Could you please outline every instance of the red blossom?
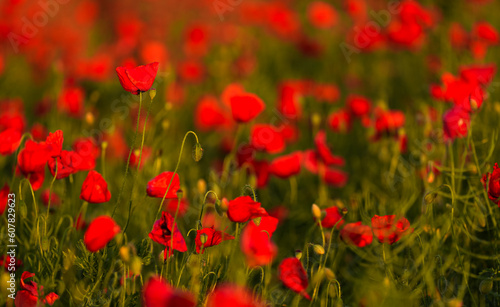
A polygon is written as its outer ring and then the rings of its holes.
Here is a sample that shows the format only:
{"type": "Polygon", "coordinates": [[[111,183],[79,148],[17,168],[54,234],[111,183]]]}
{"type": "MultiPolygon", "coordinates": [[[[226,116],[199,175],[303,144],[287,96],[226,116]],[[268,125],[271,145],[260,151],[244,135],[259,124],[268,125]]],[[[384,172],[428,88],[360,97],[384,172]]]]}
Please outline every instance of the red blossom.
{"type": "Polygon", "coordinates": [[[152,86],[158,71],[159,64],[158,62],[154,62],[149,64],[140,66],[133,68],[118,67],[116,70],[119,80],[123,88],[127,91],[137,96],[141,92],[148,91],[152,86]]]}
{"type": "Polygon", "coordinates": [[[335,227],[339,230],[344,223],[343,216],[340,212],[338,208],[334,206],[329,208],[324,209],[325,213],[325,217],[321,220],[321,224],[323,228],[330,228],[335,227]]]}
{"type": "Polygon", "coordinates": [[[84,238],[84,242],[87,249],[91,252],[96,252],[103,248],[119,233],[121,229],[111,217],[107,216],[99,216],[92,221],[89,225],[85,233],[84,238]]]}
{"type": "Polygon", "coordinates": [[[230,99],[231,110],[233,118],[236,122],[240,123],[244,123],[248,122],[252,120],[260,114],[265,108],[265,104],[257,95],[249,93],[240,93],[242,94],[233,95],[230,99]]]}
{"type": "Polygon", "coordinates": [[[161,280],[160,278],[156,277],[151,277],[144,286],[142,298],[144,306],[149,307],[172,307],[177,306],[190,307],[194,307],[196,304],[195,298],[193,294],[189,292],[179,290],[161,280]]]}
{"type": "Polygon", "coordinates": [[[229,240],[233,240],[234,236],[229,235],[220,231],[214,229],[214,226],[198,229],[197,234],[195,240],[196,247],[196,251],[199,255],[201,249],[201,253],[203,254],[206,248],[220,244],[223,241],[229,240]],[[202,243],[201,238],[202,235],[206,237],[205,243],[202,243]]]}
{"type": "Polygon", "coordinates": [[[166,199],[172,199],[177,198],[177,192],[180,188],[180,182],[178,174],[173,172],[163,172],[148,182],[147,189],[147,194],[151,197],[163,198],[165,196],[166,199]]]}
{"type": "Polygon", "coordinates": [[[250,141],[251,139],[251,144],[255,149],[264,151],[271,154],[281,153],[285,148],[285,141],[283,136],[277,128],[271,125],[265,124],[257,124],[252,127],[250,141]]]}
{"type": "Polygon", "coordinates": [[[261,203],[255,201],[249,196],[240,196],[233,200],[229,201],[229,204],[227,214],[229,219],[233,222],[244,223],[252,219],[259,217],[266,216],[267,214],[266,210],[261,207],[261,203]]]}
{"type": "Polygon", "coordinates": [[[104,179],[101,174],[94,170],[93,170],[88,173],[86,178],[83,183],[80,196],[80,199],[84,200],[90,203],[99,203],[108,202],[111,197],[111,193],[109,192],[107,183],[104,179]]]}
{"type": "Polygon", "coordinates": [[[376,215],[371,219],[372,227],[373,231],[379,242],[384,243],[392,244],[398,241],[402,237],[412,232],[413,230],[410,226],[409,222],[406,218],[402,217],[396,221],[396,215],[392,215],[380,216],[376,215]]]}
{"type": "Polygon", "coordinates": [[[279,266],[279,277],[285,286],[289,288],[295,292],[300,294],[309,300],[311,299],[306,290],[308,286],[308,279],[307,274],[300,260],[294,257],[290,257],[283,260],[279,266]]]}
{"type": "Polygon", "coordinates": [[[340,236],[343,241],[353,244],[359,247],[364,247],[371,244],[373,239],[372,229],[368,226],[364,225],[360,222],[345,224],[343,228],[340,232],[340,236]]]}
{"type": "Polygon", "coordinates": [[[18,291],[15,297],[15,307],[34,307],[39,306],[39,301],[44,304],[52,306],[59,297],[56,293],[52,292],[45,296],[44,294],[43,287],[38,287],[37,283],[33,281],[26,281],[26,279],[36,276],[34,275],[36,274],[26,271],[22,273],[20,284],[22,290],[18,291]]]}
{"type": "Polygon", "coordinates": [[[184,238],[173,218],[168,212],[162,212],[162,217],[154,223],[153,230],[149,233],[149,237],[154,241],[165,246],[164,255],[164,259],[173,255],[173,249],[182,252],[187,252],[187,247],[184,238]]]}
{"type": "Polygon", "coordinates": [[[223,284],[219,285],[208,295],[206,303],[206,307],[264,307],[265,305],[257,299],[253,297],[252,292],[248,289],[242,286],[235,285],[231,284],[223,284]]]}
{"type": "Polygon", "coordinates": [[[271,240],[272,235],[276,229],[278,224],[278,219],[270,216],[261,216],[258,226],[254,221],[250,221],[242,231],[240,245],[241,243],[241,249],[245,256],[247,265],[251,267],[266,265],[272,263],[278,252],[278,248],[271,240]]]}
{"type": "Polygon", "coordinates": [[[271,162],[269,169],[270,173],[278,177],[285,179],[300,173],[301,168],[302,154],[301,152],[294,152],[294,153],[276,158],[271,162]]]}

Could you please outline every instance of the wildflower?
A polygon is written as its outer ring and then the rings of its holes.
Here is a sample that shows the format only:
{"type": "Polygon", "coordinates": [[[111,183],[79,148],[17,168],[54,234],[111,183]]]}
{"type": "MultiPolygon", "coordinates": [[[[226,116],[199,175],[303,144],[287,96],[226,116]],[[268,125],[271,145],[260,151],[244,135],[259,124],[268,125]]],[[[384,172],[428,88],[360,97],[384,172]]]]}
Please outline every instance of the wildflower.
{"type": "Polygon", "coordinates": [[[300,294],[309,300],[311,299],[306,290],[308,286],[308,278],[306,272],[299,259],[295,257],[291,257],[283,260],[279,266],[279,277],[285,286],[289,288],[295,292],[300,294]]]}
{"type": "Polygon", "coordinates": [[[173,172],[163,172],[148,182],[147,188],[147,192],[148,196],[152,197],[163,198],[168,188],[168,192],[165,198],[168,199],[177,199],[176,191],[180,189],[180,183],[178,174],[173,172]]]}
{"type": "Polygon", "coordinates": [[[223,284],[217,286],[214,291],[209,294],[206,303],[206,307],[261,307],[266,306],[257,299],[254,298],[251,291],[245,287],[231,284],[223,284]]]}
{"type": "Polygon", "coordinates": [[[119,233],[121,229],[111,217],[105,216],[99,216],[92,221],[89,225],[85,233],[84,238],[84,243],[90,252],[96,252],[101,249],[105,247],[109,241],[110,241],[119,233]]]}
{"type": "Polygon", "coordinates": [[[252,219],[268,215],[265,209],[261,207],[261,203],[255,201],[249,196],[242,196],[230,201],[227,212],[228,218],[233,222],[244,223],[252,219]]]}
{"type": "Polygon", "coordinates": [[[194,307],[196,303],[194,295],[189,292],[179,290],[164,282],[160,278],[156,277],[151,277],[144,286],[142,299],[145,307],[168,307],[173,306],[194,307]]]}
{"type": "Polygon", "coordinates": [[[230,102],[232,114],[234,120],[239,123],[245,123],[250,121],[259,115],[265,108],[265,104],[257,95],[249,93],[240,93],[242,94],[235,95],[230,98],[230,102]]]}
{"type": "Polygon", "coordinates": [[[120,82],[123,88],[127,91],[137,96],[140,92],[145,92],[149,90],[153,84],[158,70],[159,64],[158,62],[154,62],[149,64],[140,66],[133,68],[118,67],[116,70],[120,82]]]}
{"type": "Polygon", "coordinates": [[[197,253],[204,253],[205,249],[208,247],[214,246],[219,244],[223,241],[229,240],[233,240],[234,236],[229,235],[220,231],[215,230],[213,225],[212,227],[208,227],[198,230],[197,231],[197,235],[195,239],[196,249],[197,253]],[[206,236],[206,240],[201,240],[201,236],[206,236]]]}
{"type": "Polygon", "coordinates": [[[302,153],[298,151],[291,154],[282,156],[274,159],[271,163],[269,169],[270,173],[278,177],[283,178],[288,178],[295,175],[299,173],[301,169],[302,153]]]}
{"type": "Polygon", "coordinates": [[[351,243],[359,247],[364,247],[372,243],[373,237],[372,231],[370,227],[362,224],[361,222],[352,223],[346,224],[340,232],[340,236],[342,240],[348,243],[351,243]]]}
{"type": "Polygon", "coordinates": [[[162,212],[162,217],[154,223],[153,230],[149,233],[149,237],[154,241],[165,246],[164,255],[164,259],[173,255],[173,251],[174,249],[181,252],[187,252],[187,247],[183,236],[179,229],[177,224],[174,225],[174,218],[170,214],[166,212],[162,212]]]}
{"type": "Polygon", "coordinates": [[[107,184],[103,177],[95,170],[91,170],[88,174],[86,178],[83,183],[80,196],[80,199],[84,200],[90,203],[101,203],[109,201],[111,197],[111,193],[109,192],[107,184]]]}
{"type": "Polygon", "coordinates": [[[380,216],[376,215],[371,219],[372,227],[373,231],[379,242],[384,243],[392,244],[400,240],[400,238],[412,232],[413,230],[410,226],[409,222],[406,218],[402,217],[396,221],[396,215],[392,215],[380,216]]]}
{"type": "Polygon", "coordinates": [[[52,292],[45,296],[43,290],[43,286],[38,287],[37,283],[33,281],[26,282],[25,280],[36,275],[36,274],[26,271],[22,273],[20,284],[22,290],[18,291],[15,298],[15,307],[34,307],[39,306],[39,300],[44,304],[52,306],[59,297],[56,293],[52,292]]]}
{"type": "Polygon", "coordinates": [[[276,245],[271,240],[271,238],[278,225],[278,219],[270,216],[262,216],[258,226],[254,221],[250,221],[243,230],[241,236],[241,241],[240,243],[242,252],[245,254],[246,261],[248,266],[252,267],[266,265],[272,262],[277,255],[278,249],[276,245]]]}

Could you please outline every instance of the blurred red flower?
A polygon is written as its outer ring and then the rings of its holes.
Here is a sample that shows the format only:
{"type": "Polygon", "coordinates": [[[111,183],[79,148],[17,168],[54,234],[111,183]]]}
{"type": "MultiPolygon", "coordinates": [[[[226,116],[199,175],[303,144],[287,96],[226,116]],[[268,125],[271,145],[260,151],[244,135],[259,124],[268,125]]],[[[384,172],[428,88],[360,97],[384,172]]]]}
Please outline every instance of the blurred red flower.
{"type": "Polygon", "coordinates": [[[84,238],[84,242],[87,248],[91,252],[95,252],[105,247],[109,241],[110,241],[119,233],[121,229],[111,217],[107,216],[99,216],[92,221],[89,225],[85,233],[84,238]]]}
{"type": "Polygon", "coordinates": [[[456,138],[462,138],[466,136],[470,125],[470,116],[468,112],[459,106],[455,106],[443,114],[443,128],[444,132],[445,140],[452,140],[456,138]]]}
{"type": "Polygon", "coordinates": [[[330,128],[335,132],[347,132],[351,129],[351,125],[352,119],[350,114],[348,111],[341,109],[330,114],[328,118],[328,123],[330,128]]]}
{"type": "Polygon", "coordinates": [[[285,286],[289,288],[295,292],[300,294],[309,300],[311,299],[306,290],[308,286],[308,279],[307,274],[300,260],[294,257],[290,257],[283,260],[279,266],[279,277],[285,286]]]}
{"type": "Polygon", "coordinates": [[[151,277],[144,286],[143,290],[143,294],[142,298],[144,306],[149,307],[176,307],[174,306],[192,307],[196,306],[196,301],[194,295],[189,292],[179,290],[168,284],[164,282],[158,277],[151,277]]]}
{"type": "Polygon", "coordinates": [[[61,202],[61,200],[59,196],[53,191],[47,189],[42,192],[41,197],[42,203],[46,206],[48,205],[49,199],[50,198],[51,207],[52,206],[59,206],[61,202]]]}
{"type": "Polygon", "coordinates": [[[201,253],[203,254],[206,248],[220,244],[223,241],[229,240],[233,240],[234,236],[229,235],[220,231],[214,229],[214,226],[198,229],[197,231],[197,235],[195,239],[196,251],[199,255],[201,249],[201,253]],[[203,244],[201,237],[205,235],[205,241],[203,244]]]}
{"type": "Polygon", "coordinates": [[[348,178],[348,174],[340,170],[332,168],[327,168],[322,171],[322,180],[326,183],[331,186],[338,187],[344,187],[347,182],[348,178]]]}
{"type": "Polygon", "coordinates": [[[232,114],[234,120],[239,123],[244,123],[248,122],[252,120],[260,114],[266,107],[264,103],[257,95],[249,93],[242,93],[240,94],[234,95],[230,98],[230,102],[232,114]]]}
{"type": "Polygon", "coordinates": [[[321,221],[321,223],[322,227],[326,228],[330,228],[335,227],[339,230],[344,223],[343,216],[340,212],[338,208],[339,207],[334,206],[329,208],[324,209],[325,213],[326,212],[325,216],[321,221]]]}
{"type": "Polygon", "coordinates": [[[271,154],[281,153],[285,148],[285,141],[282,134],[278,130],[277,128],[271,125],[267,124],[255,124],[251,130],[250,142],[253,148],[264,151],[271,154]]]}
{"type": "Polygon", "coordinates": [[[373,237],[372,231],[370,227],[362,224],[360,220],[359,222],[353,223],[345,224],[343,228],[340,232],[340,236],[343,241],[353,244],[359,247],[364,247],[372,243],[373,237]]]}
{"type": "Polygon", "coordinates": [[[265,209],[261,207],[261,203],[255,201],[249,196],[240,196],[233,200],[229,201],[228,209],[227,213],[228,217],[232,222],[243,223],[255,218],[264,216],[268,215],[265,209]]]}
{"type": "Polygon", "coordinates": [[[178,174],[173,172],[168,172],[168,171],[160,174],[154,178],[149,181],[147,187],[147,192],[148,196],[153,197],[162,198],[165,196],[166,199],[177,199],[177,192],[180,188],[180,182],[178,174]]]}
{"type": "Polygon", "coordinates": [[[104,179],[101,174],[94,170],[91,170],[88,174],[86,178],[83,183],[80,196],[80,199],[84,200],[90,203],[99,203],[108,202],[111,197],[111,193],[109,192],[107,183],[104,179]]]}
{"type": "Polygon", "coordinates": [[[316,135],[314,140],[317,152],[323,163],[328,166],[333,165],[338,166],[342,166],[345,164],[345,160],[342,157],[333,155],[331,151],[326,142],[326,133],[324,130],[320,130],[316,135]]]}
{"type": "Polygon", "coordinates": [[[3,155],[9,155],[15,152],[18,148],[20,144],[21,140],[22,134],[19,130],[10,128],[12,129],[7,129],[1,132],[0,133],[0,154],[3,155]]]}
{"type": "Polygon", "coordinates": [[[269,170],[272,175],[285,179],[298,174],[301,170],[302,152],[296,152],[276,158],[272,161],[269,167],[269,170]]]}
{"type": "Polygon", "coordinates": [[[141,92],[148,91],[152,86],[158,71],[159,64],[158,62],[154,62],[149,64],[140,66],[133,68],[117,67],[116,70],[120,82],[123,88],[127,91],[137,96],[141,92]]]}
{"type": "Polygon", "coordinates": [[[26,271],[23,272],[21,277],[20,284],[21,290],[16,293],[15,300],[15,307],[34,307],[39,306],[39,300],[44,304],[52,306],[59,297],[56,293],[52,292],[44,296],[43,286],[38,287],[37,283],[33,281],[26,282],[25,280],[36,275],[27,271],[26,271]]]}
{"type": "Polygon", "coordinates": [[[277,254],[278,250],[277,246],[270,240],[277,227],[279,220],[276,218],[269,216],[262,216],[257,225],[254,221],[250,221],[242,231],[240,244],[241,249],[245,256],[247,265],[251,267],[266,265],[272,263],[277,254]]]}
{"type": "Polygon", "coordinates": [[[411,233],[414,229],[410,227],[409,221],[403,217],[397,220],[395,215],[391,215],[381,216],[376,215],[371,219],[372,227],[373,231],[379,242],[384,243],[392,244],[400,240],[400,238],[411,233]]]}
{"type": "Polygon", "coordinates": [[[310,3],[308,7],[308,18],[310,23],[317,28],[322,29],[328,29],[334,26],[337,22],[338,17],[337,13],[333,7],[329,3],[321,1],[315,1],[310,3]]]}
{"type": "Polygon", "coordinates": [[[8,184],[6,183],[0,191],[0,215],[2,215],[5,211],[7,207],[8,203],[8,195],[10,190],[8,184]]]}
{"type": "Polygon", "coordinates": [[[348,108],[351,114],[357,117],[361,117],[365,116],[369,114],[371,110],[371,102],[365,97],[357,95],[349,95],[346,102],[348,108]]]}
{"type": "Polygon", "coordinates": [[[149,234],[149,237],[154,241],[165,246],[164,255],[164,259],[173,255],[173,249],[182,252],[187,252],[187,247],[184,238],[173,218],[168,212],[163,211],[160,219],[155,222],[152,230],[149,234]]]}
{"type": "Polygon", "coordinates": [[[489,172],[484,175],[483,174],[482,180],[481,180],[483,184],[485,189],[487,190],[488,198],[494,202],[500,207],[500,168],[499,168],[497,163],[494,164],[493,170],[491,174],[489,172]]]}
{"type": "Polygon", "coordinates": [[[206,303],[206,307],[264,307],[265,305],[257,299],[253,297],[252,292],[248,289],[242,286],[235,285],[231,284],[223,284],[219,285],[208,295],[206,303]]]}
{"type": "Polygon", "coordinates": [[[59,110],[63,111],[69,115],[73,117],[79,117],[82,115],[83,111],[85,96],[84,90],[81,87],[69,85],[62,90],[58,99],[58,103],[57,103],[59,110]]]}

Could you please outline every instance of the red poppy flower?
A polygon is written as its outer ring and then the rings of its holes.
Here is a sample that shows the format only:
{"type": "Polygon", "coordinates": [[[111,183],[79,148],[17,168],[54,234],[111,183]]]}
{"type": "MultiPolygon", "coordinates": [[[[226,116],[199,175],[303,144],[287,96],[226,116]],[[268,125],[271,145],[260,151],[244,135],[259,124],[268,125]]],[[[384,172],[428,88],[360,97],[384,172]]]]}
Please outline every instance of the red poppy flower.
{"type": "Polygon", "coordinates": [[[183,236],[179,229],[176,223],[174,229],[174,218],[167,212],[162,212],[162,217],[154,223],[153,230],[149,233],[149,237],[154,241],[165,246],[164,255],[164,259],[173,255],[173,251],[174,249],[181,252],[187,252],[187,247],[183,236]]]}
{"type": "Polygon", "coordinates": [[[360,222],[345,224],[343,228],[340,232],[340,236],[342,240],[348,243],[351,243],[359,247],[364,247],[372,243],[373,237],[372,231],[370,227],[363,224],[360,222]]]}
{"type": "Polygon", "coordinates": [[[331,186],[337,187],[341,187],[345,186],[348,180],[348,174],[340,170],[332,168],[325,168],[322,174],[322,180],[326,183],[331,186]]]}
{"type": "Polygon", "coordinates": [[[270,173],[278,177],[285,179],[295,175],[299,173],[301,169],[302,153],[300,152],[294,152],[294,153],[276,158],[271,162],[269,169],[270,173]]]}
{"type": "Polygon", "coordinates": [[[180,63],[179,62],[178,71],[179,76],[180,75],[181,79],[187,82],[191,82],[194,83],[202,81],[205,71],[205,69],[202,63],[196,60],[186,60],[180,63]]]}
{"type": "Polygon", "coordinates": [[[309,300],[311,299],[306,290],[308,286],[308,279],[307,274],[300,261],[300,260],[294,257],[290,257],[283,260],[279,266],[279,277],[285,286],[289,288],[295,292],[300,294],[309,300]]]}
{"type": "Polygon", "coordinates": [[[73,86],[67,86],[62,90],[58,99],[58,106],[59,110],[63,111],[71,116],[75,117],[79,117],[82,115],[83,111],[85,96],[85,92],[81,87],[73,86]]]}
{"type": "Polygon", "coordinates": [[[468,35],[465,29],[459,23],[453,22],[450,27],[449,30],[449,37],[451,44],[454,49],[462,49],[466,47],[468,42],[468,35]]]}
{"type": "Polygon", "coordinates": [[[83,183],[80,196],[80,199],[84,200],[90,203],[100,203],[107,202],[111,199],[111,194],[108,189],[108,186],[101,174],[94,170],[91,170],[88,174],[86,178],[83,183]]]}
{"type": "Polygon", "coordinates": [[[498,44],[499,42],[499,35],[496,29],[492,27],[489,23],[485,22],[479,22],[474,25],[474,27],[473,32],[476,37],[490,44],[498,44]]]}
{"type": "Polygon", "coordinates": [[[22,133],[16,129],[8,129],[1,132],[0,133],[0,154],[3,155],[9,155],[13,153],[17,150],[19,146],[21,141],[22,133]]]}
{"type": "Polygon", "coordinates": [[[345,110],[339,110],[329,115],[328,120],[329,127],[335,132],[346,132],[350,130],[352,121],[351,116],[349,112],[345,110]]]}
{"type": "Polygon", "coordinates": [[[23,149],[19,152],[18,157],[18,166],[21,171],[25,176],[31,173],[35,173],[43,171],[45,165],[49,157],[45,142],[38,143],[30,140],[27,140],[23,149]]]}
{"type": "Polygon", "coordinates": [[[317,28],[322,29],[328,29],[334,26],[337,22],[338,16],[337,18],[337,13],[333,7],[328,3],[321,1],[315,1],[309,4],[308,11],[308,18],[310,23],[317,28]]]}
{"type": "Polygon", "coordinates": [[[8,203],[8,195],[10,190],[8,184],[5,184],[1,190],[0,191],[0,215],[2,215],[4,213],[8,203]]]}
{"type": "Polygon", "coordinates": [[[460,70],[460,77],[468,82],[468,83],[484,85],[485,86],[490,84],[493,79],[496,72],[496,64],[492,64],[488,65],[481,66],[477,65],[461,67],[460,70]]]}
{"type": "Polygon", "coordinates": [[[266,186],[269,180],[269,174],[270,176],[269,169],[269,163],[265,160],[255,160],[251,162],[251,163],[256,176],[257,181],[256,184],[257,188],[262,188],[266,186]]]}
{"type": "Polygon", "coordinates": [[[273,154],[282,152],[285,148],[285,141],[282,134],[278,130],[277,128],[271,125],[263,124],[257,124],[252,127],[251,136],[251,144],[254,148],[258,150],[262,150],[268,153],[273,154]]]}
{"type": "Polygon", "coordinates": [[[51,207],[52,206],[59,206],[61,202],[61,200],[59,196],[53,191],[51,191],[47,189],[42,192],[41,197],[42,203],[46,206],[48,205],[49,199],[50,198],[51,207]]]}
{"type": "Polygon", "coordinates": [[[394,110],[379,110],[375,121],[376,137],[380,137],[381,135],[386,134],[392,135],[396,133],[396,131],[404,125],[405,121],[405,116],[403,112],[394,110]]]}
{"type": "Polygon", "coordinates": [[[231,284],[223,284],[217,286],[212,293],[208,295],[206,303],[206,307],[263,307],[265,306],[262,302],[255,298],[253,296],[251,291],[245,287],[231,284]]]}
{"type": "Polygon", "coordinates": [[[56,293],[52,292],[45,296],[43,291],[43,287],[39,288],[36,282],[32,281],[25,282],[25,280],[36,275],[36,274],[26,271],[22,273],[20,284],[21,290],[17,292],[15,299],[15,307],[34,307],[39,306],[39,301],[44,304],[52,306],[59,297],[56,293]]]}
{"type": "Polygon", "coordinates": [[[151,63],[156,62],[162,63],[162,68],[168,63],[169,55],[165,45],[163,42],[155,41],[147,41],[142,47],[140,51],[140,55],[142,60],[147,63],[151,63]]]}
{"type": "Polygon", "coordinates": [[[69,175],[77,172],[74,165],[79,160],[77,156],[73,151],[69,151],[63,150],[59,157],[53,158],[48,159],[48,167],[53,177],[56,173],[56,166],[57,168],[57,175],[56,179],[60,179],[68,177],[69,175]]]}
{"type": "Polygon", "coordinates": [[[201,249],[201,253],[203,254],[206,248],[220,244],[223,241],[229,240],[233,240],[234,236],[229,235],[220,231],[215,230],[213,226],[197,230],[197,235],[195,239],[196,250],[199,255],[201,249]],[[201,236],[203,235],[207,237],[205,243],[201,243],[201,236]]]}
{"type": "Polygon", "coordinates": [[[168,199],[172,199],[177,198],[177,192],[180,188],[180,182],[178,174],[173,172],[163,172],[148,182],[147,189],[147,194],[151,197],[163,198],[168,188],[168,192],[165,198],[168,199]]]}
{"type": "Polygon", "coordinates": [[[362,96],[354,95],[350,95],[347,99],[347,106],[352,114],[357,117],[362,117],[368,115],[371,110],[371,102],[366,98],[362,96]]]}
{"type": "Polygon", "coordinates": [[[179,204],[178,199],[166,199],[164,206],[166,211],[171,214],[175,215],[177,210],[177,217],[181,217],[187,212],[189,208],[189,204],[187,199],[186,198],[182,198],[179,204]],[[178,205],[180,207],[177,209],[178,205]]]}
{"type": "Polygon", "coordinates": [[[288,119],[294,120],[299,119],[302,113],[301,107],[299,101],[300,94],[296,87],[289,83],[285,83],[280,85],[279,92],[279,98],[277,107],[280,113],[288,119]]]}
{"type": "Polygon", "coordinates": [[[231,99],[233,96],[237,96],[245,93],[245,91],[242,85],[238,83],[231,83],[226,86],[221,95],[221,99],[224,105],[228,107],[229,109],[231,106],[231,99]]]}
{"type": "Polygon", "coordinates": [[[85,233],[84,238],[84,242],[87,248],[91,252],[95,252],[105,247],[109,241],[110,241],[119,233],[121,229],[111,217],[107,216],[99,216],[92,221],[89,225],[85,233]]]}
{"type": "Polygon", "coordinates": [[[235,95],[230,98],[230,102],[232,114],[234,120],[239,123],[244,123],[248,122],[252,120],[260,114],[266,107],[264,103],[257,95],[249,93],[243,93],[241,94],[235,95]]]}
{"type": "Polygon", "coordinates": [[[168,307],[173,306],[193,307],[196,305],[196,301],[194,295],[189,292],[179,290],[164,282],[160,278],[156,277],[151,277],[148,281],[144,286],[143,293],[142,297],[144,306],[149,307],[168,307]]]}
{"type": "Polygon", "coordinates": [[[443,118],[443,127],[445,138],[452,140],[456,138],[462,138],[466,136],[468,132],[468,129],[470,125],[470,117],[469,113],[459,106],[455,106],[444,113],[443,118]]]}
{"type": "Polygon", "coordinates": [[[327,166],[331,165],[342,166],[346,163],[345,162],[343,158],[338,156],[334,156],[331,151],[326,142],[326,133],[324,130],[320,130],[316,135],[315,139],[314,140],[317,151],[322,160],[327,166]]]}
{"type": "Polygon", "coordinates": [[[446,85],[446,89],[444,93],[444,98],[448,101],[452,101],[455,105],[463,107],[466,111],[470,112],[479,109],[484,99],[485,94],[483,89],[476,83],[470,83],[462,79],[453,79],[448,81],[445,81],[446,85]]]}
{"type": "Polygon", "coordinates": [[[262,216],[258,226],[254,221],[250,221],[242,231],[240,245],[241,243],[241,249],[245,256],[247,265],[251,267],[266,265],[272,263],[277,254],[278,250],[277,246],[271,241],[271,237],[278,225],[278,219],[270,216],[262,216]]]}
{"type": "Polygon", "coordinates": [[[11,257],[7,255],[4,255],[0,257],[0,267],[3,267],[7,273],[12,264],[13,264],[16,270],[23,265],[23,261],[17,257],[15,258],[11,258],[11,257]]]}
{"type": "Polygon", "coordinates": [[[217,129],[226,128],[231,125],[232,122],[229,113],[220,106],[216,98],[212,96],[205,96],[200,101],[197,106],[195,112],[195,118],[196,126],[203,131],[207,131],[211,129],[217,129]]]}
{"type": "Polygon", "coordinates": [[[485,189],[487,190],[488,198],[494,202],[500,207],[500,168],[499,168],[497,163],[495,163],[492,173],[486,173],[482,178],[482,182],[484,186],[485,189]]]}
{"type": "Polygon", "coordinates": [[[60,155],[62,150],[63,140],[63,132],[60,130],[58,130],[53,133],[49,133],[47,137],[45,142],[46,146],[46,150],[47,150],[50,157],[56,157],[60,155]]]}
{"type": "Polygon", "coordinates": [[[392,244],[398,241],[402,237],[412,232],[413,230],[410,226],[409,222],[406,218],[402,217],[397,221],[395,215],[391,215],[381,216],[376,215],[371,219],[372,227],[373,231],[379,242],[384,243],[392,244]]]}
{"type": "Polygon", "coordinates": [[[75,140],[72,146],[75,155],[73,163],[74,169],[80,171],[87,170],[91,170],[95,168],[96,164],[96,160],[100,155],[100,148],[92,138],[80,138],[75,140]]]}
{"type": "Polygon", "coordinates": [[[229,202],[227,214],[229,219],[233,222],[244,223],[252,219],[259,217],[266,216],[267,214],[266,210],[261,207],[261,203],[255,201],[249,196],[242,196],[230,201],[229,202]]]}
{"type": "Polygon", "coordinates": [[[137,96],[141,92],[148,91],[152,86],[158,71],[159,64],[158,62],[154,62],[149,64],[140,66],[133,68],[118,67],[116,70],[120,82],[123,88],[127,91],[137,96]]]}
{"type": "Polygon", "coordinates": [[[335,227],[339,230],[344,223],[343,216],[340,212],[338,208],[339,207],[332,206],[334,207],[326,208],[324,211],[326,212],[325,217],[321,220],[321,224],[323,228],[330,228],[335,227]]]}
{"type": "Polygon", "coordinates": [[[23,101],[19,99],[13,99],[11,100],[0,101],[0,131],[11,129],[15,129],[20,132],[24,131],[26,125],[26,121],[24,115],[23,105],[23,101]]]}

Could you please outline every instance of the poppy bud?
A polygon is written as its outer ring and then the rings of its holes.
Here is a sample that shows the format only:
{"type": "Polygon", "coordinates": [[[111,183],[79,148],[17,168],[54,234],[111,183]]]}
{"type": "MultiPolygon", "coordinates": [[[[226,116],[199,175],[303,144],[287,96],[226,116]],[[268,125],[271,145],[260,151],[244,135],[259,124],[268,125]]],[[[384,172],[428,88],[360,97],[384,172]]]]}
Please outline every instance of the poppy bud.
{"type": "Polygon", "coordinates": [[[206,182],[204,179],[199,179],[197,183],[197,187],[199,195],[200,194],[205,194],[206,192],[207,187],[206,182]]]}
{"type": "Polygon", "coordinates": [[[102,150],[105,151],[106,150],[108,146],[108,142],[107,141],[103,141],[101,144],[102,150]]]}
{"type": "Polygon", "coordinates": [[[480,284],[479,289],[482,294],[487,294],[492,291],[493,285],[493,281],[490,279],[484,279],[480,284]]]}
{"type": "Polygon", "coordinates": [[[218,198],[215,202],[215,207],[216,211],[219,216],[223,216],[224,211],[221,206],[221,202],[218,198]]]}
{"type": "Polygon", "coordinates": [[[221,209],[225,212],[228,210],[229,202],[226,198],[223,198],[220,205],[221,209]]]}
{"type": "Polygon", "coordinates": [[[128,246],[122,246],[119,251],[120,256],[123,262],[128,263],[130,260],[130,250],[128,246]]]}
{"type": "Polygon", "coordinates": [[[68,271],[73,265],[75,258],[76,258],[72,250],[70,248],[67,253],[65,252],[63,252],[63,265],[64,271],[68,271]]]}
{"type": "Polygon", "coordinates": [[[166,119],[162,121],[162,126],[163,130],[168,130],[168,129],[170,126],[170,121],[169,121],[166,119]]]}
{"type": "Polygon", "coordinates": [[[325,254],[325,252],[324,248],[320,245],[315,244],[314,246],[313,244],[313,249],[316,254],[321,255],[325,254]]]}
{"type": "Polygon", "coordinates": [[[41,246],[43,251],[48,251],[50,247],[50,245],[49,241],[47,237],[43,237],[41,241],[41,246]]]}
{"type": "Polygon", "coordinates": [[[142,270],[142,262],[140,258],[136,256],[132,259],[131,265],[130,263],[130,268],[133,274],[136,275],[140,275],[142,270]]]}
{"type": "Polygon", "coordinates": [[[261,222],[262,217],[261,219],[261,217],[256,217],[258,218],[253,219],[254,224],[257,226],[259,226],[261,222]]]}
{"type": "Polygon", "coordinates": [[[321,218],[321,211],[319,207],[315,204],[313,204],[311,209],[312,211],[312,215],[318,220],[322,219],[321,218]]]}
{"type": "Polygon", "coordinates": [[[196,143],[195,148],[193,153],[193,157],[196,162],[198,162],[202,159],[203,153],[203,148],[202,148],[200,143],[196,143]]]}
{"type": "Polygon", "coordinates": [[[21,200],[19,206],[19,213],[20,217],[24,218],[25,217],[27,216],[27,207],[25,201],[21,200]]]}
{"type": "Polygon", "coordinates": [[[324,271],[325,275],[329,281],[331,281],[335,279],[335,275],[333,271],[331,269],[327,268],[325,268],[324,271]]]}
{"type": "Polygon", "coordinates": [[[94,115],[90,112],[87,112],[85,115],[85,120],[88,125],[92,125],[93,124],[95,119],[94,115]]]}
{"type": "Polygon", "coordinates": [[[184,190],[178,189],[176,193],[178,199],[182,199],[183,195],[183,191],[184,190]]]}
{"type": "Polygon", "coordinates": [[[149,95],[152,101],[155,97],[156,95],[156,90],[155,88],[151,88],[149,91],[149,95]]]}
{"type": "Polygon", "coordinates": [[[311,119],[312,123],[314,127],[318,127],[321,123],[321,116],[317,113],[313,113],[311,119]]]}
{"type": "Polygon", "coordinates": [[[295,253],[295,257],[300,260],[302,256],[302,251],[300,250],[296,250],[295,253]]]}
{"type": "Polygon", "coordinates": [[[208,239],[208,235],[203,233],[201,234],[200,235],[200,240],[202,244],[205,244],[206,243],[208,239]]]}
{"type": "Polygon", "coordinates": [[[473,112],[477,110],[479,106],[477,101],[475,100],[477,99],[470,98],[470,105],[471,109],[473,112]]]}

